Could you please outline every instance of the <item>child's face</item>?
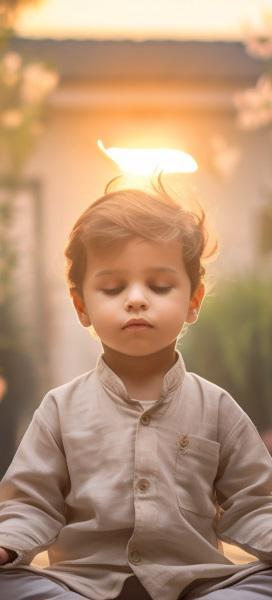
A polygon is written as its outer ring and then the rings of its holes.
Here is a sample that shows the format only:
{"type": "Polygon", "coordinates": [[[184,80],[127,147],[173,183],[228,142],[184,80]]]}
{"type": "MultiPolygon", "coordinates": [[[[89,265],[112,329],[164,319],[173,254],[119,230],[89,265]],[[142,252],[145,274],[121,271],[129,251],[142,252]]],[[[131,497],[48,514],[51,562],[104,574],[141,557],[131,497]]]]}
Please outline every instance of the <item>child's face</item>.
{"type": "Polygon", "coordinates": [[[174,343],[185,321],[191,323],[196,320],[198,311],[205,289],[201,284],[191,299],[191,285],[181,257],[180,245],[176,242],[152,242],[134,238],[122,246],[121,250],[109,253],[92,253],[89,257],[83,285],[83,299],[76,292],[72,292],[74,304],[81,322],[85,326],[93,326],[103,345],[121,353],[132,356],[144,356],[160,351],[174,343]],[[149,325],[145,326],[126,326],[130,319],[145,319],[149,325]],[[104,269],[108,272],[103,274],[104,269]]]}

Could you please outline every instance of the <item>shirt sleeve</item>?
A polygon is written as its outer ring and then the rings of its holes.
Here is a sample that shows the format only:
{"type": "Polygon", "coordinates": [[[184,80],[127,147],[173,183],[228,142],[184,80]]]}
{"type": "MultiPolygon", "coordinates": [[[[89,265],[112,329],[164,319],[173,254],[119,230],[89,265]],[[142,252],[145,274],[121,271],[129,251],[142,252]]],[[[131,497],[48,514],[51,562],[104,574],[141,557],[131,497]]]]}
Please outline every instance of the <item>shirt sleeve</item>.
{"type": "Polygon", "coordinates": [[[65,497],[69,489],[69,477],[64,453],[57,430],[58,415],[54,403],[49,399],[49,408],[56,412],[50,418],[55,424],[51,430],[45,418],[47,402],[44,398],[42,410],[38,409],[34,414],[33,418],[22,440],[11,464],[0,484],[0,547],[8,548],[15,551],[18,556],[12,563],[7,563],[0,568],[5,568],[19,564],[29,564],[35,555],[50,546],[55,540],[60,530],[65,524],[65,497]]]}
{"type": "Polygon", "coordinates": [[[272,460],[255,426],[247,415],[241,411],[236,423],[227,436],[221,450],[220,466],[215,484],[217,498],[220,508],[220,515],[216,526],[218,538],[230,544],[234,543],[261,560],[272,563],[272,460]]]}

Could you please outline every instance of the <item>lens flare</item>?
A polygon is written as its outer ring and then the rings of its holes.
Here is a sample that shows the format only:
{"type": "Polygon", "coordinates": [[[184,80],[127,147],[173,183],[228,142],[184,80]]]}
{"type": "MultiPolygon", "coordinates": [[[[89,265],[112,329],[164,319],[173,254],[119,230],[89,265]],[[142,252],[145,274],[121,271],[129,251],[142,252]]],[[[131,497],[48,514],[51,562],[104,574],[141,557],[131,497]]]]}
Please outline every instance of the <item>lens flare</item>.
{"type": "Polygon", "coordinates": [[[156,171],[161,171],[169,173],[194,173],[198,168],[197,161],[189,154],[180,150],[165,148],[144,149],[121,148],[115,147],[105,148],[102,141],[98,139],[97,144],[102,152],[118,165],[122,172],[130,174],[147,176],[151,175],[156,171]]]}

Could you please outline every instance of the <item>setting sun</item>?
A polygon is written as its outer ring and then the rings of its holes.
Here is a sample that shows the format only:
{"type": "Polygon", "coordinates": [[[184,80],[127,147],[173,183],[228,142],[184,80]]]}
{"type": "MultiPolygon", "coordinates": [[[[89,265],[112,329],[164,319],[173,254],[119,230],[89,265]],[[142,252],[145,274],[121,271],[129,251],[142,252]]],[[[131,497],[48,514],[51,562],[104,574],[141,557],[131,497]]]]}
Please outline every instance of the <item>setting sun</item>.
{"type": "Polygon", "coordinates": [[[105,148],[102,141],[98,139],[97,144],[101,151],[119,166],[122,172],[130,174],[148,176],[157,171],[163,171],[167,173],[193,173],[199,168],[194,158],[189,154],[181,150],[165,148],[141,148],[137,149],[113,147],[105,148]]]}

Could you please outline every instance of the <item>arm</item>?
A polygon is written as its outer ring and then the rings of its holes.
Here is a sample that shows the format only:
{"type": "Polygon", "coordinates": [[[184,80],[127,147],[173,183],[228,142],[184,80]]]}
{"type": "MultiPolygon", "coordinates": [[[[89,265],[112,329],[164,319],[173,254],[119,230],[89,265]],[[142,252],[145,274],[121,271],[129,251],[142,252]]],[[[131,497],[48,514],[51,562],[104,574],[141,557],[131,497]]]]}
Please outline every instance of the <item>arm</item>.
{"type": "Polygon", "coordinates": [[[0,565],[3,565],[10,562],[13,562],[17,556],[17,553],[14,552],[4,548],[0,548],[0,565]]]}
{"type": "Polygon", "coordinates": [[[254,425],[246,414],[242,413],[226,438],[222,448],[219,471],[215,484],[217,497],[220,506],[223,511],[216,527],[218,537],[225,542],[235,544],[264,561],[272,563],[272,460],[254,425]]]}
{"type": "Polygon", "coordinates": [[[46,397],[41,408],[36,411],[29,427],[22,440],[13,460],[0,485],[0,548],[7,549],[18,555],[11,564],[29,564],[36,553],[41,552],[54,542],[60,530],[65,525],[64,499],[69,487],[69,478],[64,454],[58,429],[58,415],[54,400],[46,397]],[[55,425],[51,427],[46,417],[50,413],[50,421],[55,425]]]}

